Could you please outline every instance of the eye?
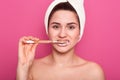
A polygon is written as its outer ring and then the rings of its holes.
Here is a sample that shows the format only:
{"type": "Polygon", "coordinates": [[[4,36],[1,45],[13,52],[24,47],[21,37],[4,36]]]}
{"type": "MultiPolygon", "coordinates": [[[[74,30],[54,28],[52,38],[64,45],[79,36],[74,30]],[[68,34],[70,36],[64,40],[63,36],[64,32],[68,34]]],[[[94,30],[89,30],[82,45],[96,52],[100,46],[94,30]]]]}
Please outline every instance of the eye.
{"type": "Polygon", "coordinates": [[[75,29],[75,26],[71,25],[67,27],[69,28],[67,29],[71,30],[75,29]]]}
{"type": "Polygon", "coordinates": [[[61,28],[57,25],[53,25],[52,28],[54,29],[58,29],[61,28]]]}

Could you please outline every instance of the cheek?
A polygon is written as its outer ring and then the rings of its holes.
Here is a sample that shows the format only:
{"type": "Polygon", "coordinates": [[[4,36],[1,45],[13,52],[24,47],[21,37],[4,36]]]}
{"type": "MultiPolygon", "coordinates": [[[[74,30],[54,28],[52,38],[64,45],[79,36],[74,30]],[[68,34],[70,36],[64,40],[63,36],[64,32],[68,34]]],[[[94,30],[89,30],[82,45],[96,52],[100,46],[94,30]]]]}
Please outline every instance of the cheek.
{"type": "Polygon", "coordinates": [[[48,37],[51,39],[55,38],[57,35],[58,33],[59,32],[52,29],[49,29],[48,32],[48,37]]]}
{"type": "Polygon", "coordinates": [[[74,38],[73,36],[74,41],[77,41],[77,43],[79,39],[79,35],[74,35],[74,38]]]}
{"type": "Polygon", "coordinates": [[[76,31],[70,35],[72,35],[72,38],[73,42],[78,42],[80,37],[80,32],[78,31],[76,31]]]}
{"type": "Polygon", "coordinates": [[[73,31],[71,35],[73,39],[78,40],[80,36],[80,31],[78,30],[74,30],[76,31],[73,31]]]}

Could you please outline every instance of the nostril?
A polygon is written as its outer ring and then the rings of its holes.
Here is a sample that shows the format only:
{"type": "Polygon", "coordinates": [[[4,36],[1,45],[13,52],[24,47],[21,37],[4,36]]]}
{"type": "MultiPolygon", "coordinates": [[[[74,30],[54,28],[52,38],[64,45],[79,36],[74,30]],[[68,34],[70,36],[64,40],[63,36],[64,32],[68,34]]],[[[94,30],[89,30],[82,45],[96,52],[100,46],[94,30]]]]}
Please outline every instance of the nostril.
{"type": "Polygon", "coordinates": [[[62,37],[60,38],[65,37],[66,37],[67,33],[66,35],[66,30],[61,30],[59,33],[59,37],[62,37]]]}

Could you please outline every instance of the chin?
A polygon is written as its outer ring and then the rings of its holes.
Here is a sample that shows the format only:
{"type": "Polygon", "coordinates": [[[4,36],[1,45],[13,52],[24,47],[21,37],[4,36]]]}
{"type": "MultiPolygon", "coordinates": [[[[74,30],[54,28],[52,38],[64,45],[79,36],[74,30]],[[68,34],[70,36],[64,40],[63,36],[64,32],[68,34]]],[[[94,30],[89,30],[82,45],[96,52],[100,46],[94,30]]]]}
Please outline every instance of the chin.
{"type": "Polygon", "coordinates": [[[54,47],[53,49],[56,53],[65,54],[70,52],[74,50],[73,48],[63,48],[65,47],[61,48],[56,48],[54,47]]]}

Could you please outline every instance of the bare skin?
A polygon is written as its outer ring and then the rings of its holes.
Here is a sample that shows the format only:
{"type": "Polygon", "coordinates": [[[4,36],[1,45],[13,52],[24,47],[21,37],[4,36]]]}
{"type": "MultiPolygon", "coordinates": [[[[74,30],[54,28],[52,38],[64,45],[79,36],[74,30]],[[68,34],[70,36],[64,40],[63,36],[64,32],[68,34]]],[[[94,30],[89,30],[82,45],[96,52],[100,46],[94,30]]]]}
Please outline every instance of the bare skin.
{"type": "Polygon", "coordinates": [[[103,72],[100,66],[95,63],[86,61],[82,59],[78,58],[76,58],[77,56],[74,57],[77,59],[73,59],[76,61],[72,61],[72,63],[61,64],[53,63],[53,60],[50,60],[51,55],[47,57],[39,60],[35,60],[35,61],[30,71],[29,78],[29,80],[105,80],[104,77],[103,72]]]}
{"type": "Polygon", "coordinates": [[[52,44],[53,47],[52,50],[51,54],[43,58],[35,60],[34,58],[35,54],[35,50],[38,44],[24,44],[25,41],[28,40],[38,41],[40,39],[33,37],[24,37],[20,39],[19,44],[19,50],[18,61],[17,76],[17,80],[105,80],[103,71],[101,67],[97,64],[96,63],[85,60],[76,55],[75,50],[74,48],[77,43],[79,40],[80,31],[79,26],[79,22],[78,22],[76,14],[74,12],[62,10],[59,10],[55,12],[51,18],[48,31],[48,35],[50,39],[51,40],[68,41],[68,43],[60,44],[52,44]]]}

